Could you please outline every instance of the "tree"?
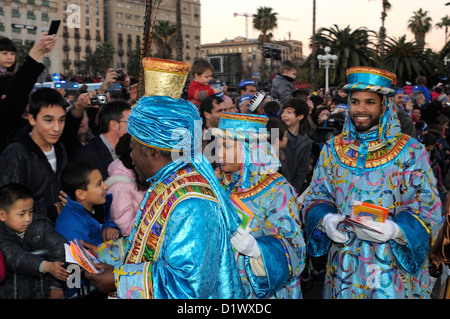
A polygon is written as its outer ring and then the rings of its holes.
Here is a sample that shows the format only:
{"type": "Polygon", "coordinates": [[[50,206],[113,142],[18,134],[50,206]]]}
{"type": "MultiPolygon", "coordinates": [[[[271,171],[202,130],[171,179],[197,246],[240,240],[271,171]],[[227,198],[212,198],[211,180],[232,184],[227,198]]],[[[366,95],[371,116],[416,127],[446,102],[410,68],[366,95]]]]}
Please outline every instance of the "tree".
{"type": "Polygon", "coordinates": [[[376,56],[375,45],[370,38],[375,36],[376,33],[363,27],[352,31],[349,26],[341,30],[336,24],[330,28],[323,28],[319,29],[316,35],[316,39],[318,48],[318,53],[323,54],[326,46],[330,47],[332,54],[337,55],[337,59],[335,62],[335,68],[330,70],[330,83],[338,84],[338,83],[346,81],[346,72],[347,68],[355,66],[369,66],[373,65],[376,56]]]}
{"type": "Polygon", "coordinates": [[[436,24],[436,28],[440,29],[444,29],[445,31],[445,36],[444,47],[447,43],[448,39],[448,29],[450,26],[450,18],[447,14],[446,16],[441,18],[441,21],[436,24]]]}
{"type": "Polygon", "coordinates": [[[272,8],[268,7],[259,7],[256,14],[253,14],[253,25],[254,29],[261,31],[261,33],[258,38],[260,46],[265,42],[270,42],[273,35],[270,31],[271,31],[277,28],[277,21],[276,12],[272,12],[272,8]]]}
{"type": "Polygon", "coordinates": [[[425,38],[427,33],[431,31],[432,27],[432,18],[427,16],[429,11],[423,11],[421,7],[419,10],[412,13],[414,14],[408,21],[408,29],[414,34],[416,42],[420,45],[425,46],[425,38]]]}
{"type": "Polygon", "coordinates": [[[158,20],[155,29],[153,39],[157,47],[157,57],[165,59],[172,59],[172,51],[175,45],[175,38],[177,31],[177,27],[169,21],[158,20]]]}
{"type": "Polygon", "coordinates": [[[182,61],[183,59],[183,43],[182,32],[181,11],[181,0],[176,0],[176,30],[177,28],[176,37],[176,47],[175,45],[176,51],[176,60],[178,61],[182,61]]]}
{"type": "Polygon", "coordinates": [[[406,41],[406,35],[404,35],[399,38],[394,38],[388,37],[386,41],[386,53],[383,59],[384,67],[389,71],[396,74],[399,84],[403,84],[407,81],[413,80],[417,75],[430,74],[432,70],[427,56],[423,48],[423,46],[415,41],[410,42],[406,41]]]}
{"type": "Polygon", "coordinates": [[[100,73],[105,74],[108,69],[112,66],[113,62],[114,55],[116,51],[112,44],[106,41],[104,41],[97,47],[94,53],[97,56],[99,68],[100,73]]]}

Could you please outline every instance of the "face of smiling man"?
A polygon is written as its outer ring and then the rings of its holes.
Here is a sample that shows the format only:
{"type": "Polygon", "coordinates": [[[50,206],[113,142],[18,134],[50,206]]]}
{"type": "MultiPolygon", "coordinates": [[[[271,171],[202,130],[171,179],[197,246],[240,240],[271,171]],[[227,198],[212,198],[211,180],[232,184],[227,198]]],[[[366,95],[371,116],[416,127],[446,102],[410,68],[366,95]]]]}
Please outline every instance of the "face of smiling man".
{"type": "Polygon", "coordinates": [[[357,91],[358,92],[352,92],[350,100],[350,108],[349,110],[350,118],[353,124],[358,132],[364,133],[370,130],[373,126],[378,125],[380,118],[382,103],[381,97],[377,93],[357,91]]]}

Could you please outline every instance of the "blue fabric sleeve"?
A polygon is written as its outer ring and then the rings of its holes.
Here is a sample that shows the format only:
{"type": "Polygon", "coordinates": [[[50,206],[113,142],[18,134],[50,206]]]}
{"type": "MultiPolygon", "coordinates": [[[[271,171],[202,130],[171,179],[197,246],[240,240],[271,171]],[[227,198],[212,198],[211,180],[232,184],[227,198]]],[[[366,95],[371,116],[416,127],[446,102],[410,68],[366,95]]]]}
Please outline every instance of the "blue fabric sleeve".
{"type": "Polygon", "coordinates": [[[326,214],[332,213],[336,214],[337,210],[336,206],[326,202],[322,202],[315,204],[307,211],[306,216],[305,227],[306,245],[307,251],[310,255],[314,257],[318,257],[326,254],[331,244],[331,241],[327,235],[323,232],[317,228],[318,223],[323,219],[326,214]]]}
{"type": "Polygon", "coordinates": [[[276,237],[269,235],[256,238],[259,247],[262,255],[267,276],[266,277],[256,276],[252,271],[250,263],[250,257],[245,256],[245,265],[249,280],[251,283],[255,293],[260,300],[266,298],[283,287],[290,278],[291,274],[290,274],[287,256],[282,244],[280,242],[276,237]]]}
{"type": "Polygon", "coordinates": [[[414,216],[410,211],[403,211],[394,218],[393,220],[399,227],[403,233],[407,241],[407,245],[402,245],[392,240],[390,242],[393,253],[400,265],[407,271],[412,274],[418,271],[426,259],[430,244],[430,234],[425,223],[420,221],[418,217],[414,216]]]}

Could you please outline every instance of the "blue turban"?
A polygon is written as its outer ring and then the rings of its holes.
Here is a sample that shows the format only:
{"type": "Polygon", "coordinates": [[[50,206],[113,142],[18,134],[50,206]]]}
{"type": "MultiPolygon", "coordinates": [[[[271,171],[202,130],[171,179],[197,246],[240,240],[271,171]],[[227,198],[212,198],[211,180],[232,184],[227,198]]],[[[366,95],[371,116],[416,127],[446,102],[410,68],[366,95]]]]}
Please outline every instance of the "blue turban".
{"type": "Polygon", "coordinates": [[[144,96],[137,101],[128,118],[127,130],[140,144],[165,151],[182,151],[184,155],[172,161],[176,163],[191,163],[198,172],[209,182],[215,193],[219,201],[225,221],[230,232],[234,232],[240,224],[239,218],[234,208],[229,200],[215,175],[211,165],[201,152],[202,140],[202,120],[197,108],[191,103],[183,99],[176,100],[166,96],[144,96]]]}

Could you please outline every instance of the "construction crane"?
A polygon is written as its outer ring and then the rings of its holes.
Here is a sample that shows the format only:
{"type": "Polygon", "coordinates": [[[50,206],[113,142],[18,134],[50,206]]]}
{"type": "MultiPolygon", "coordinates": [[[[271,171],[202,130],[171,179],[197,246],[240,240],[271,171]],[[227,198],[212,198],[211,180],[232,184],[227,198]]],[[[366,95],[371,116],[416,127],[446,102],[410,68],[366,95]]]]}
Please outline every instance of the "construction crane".
{"type": "MultiPolygon", "coordinates": [[[[239,16],[244,16],[246,20],[245,22],[246,26],[245,33],[247,40],[248,38],[248,18],[253,16],[253,14],[248,13],[244,12],[246,13],[233,13],[234,17],[239,16]]],[[[298,21],[300,21],[297,19],[293,19],[281,17],[277,17],[278,20],[298,21]]]]}
{"type": "Polygon", "coordinates": [[[245,16],[246,29],[244,30],[246,30],[245,34],[247,39],[248,39],[248,18],[252,16],[252,14],[246,13],[233,13],[234,17],[239,16],[245,16]]]}

